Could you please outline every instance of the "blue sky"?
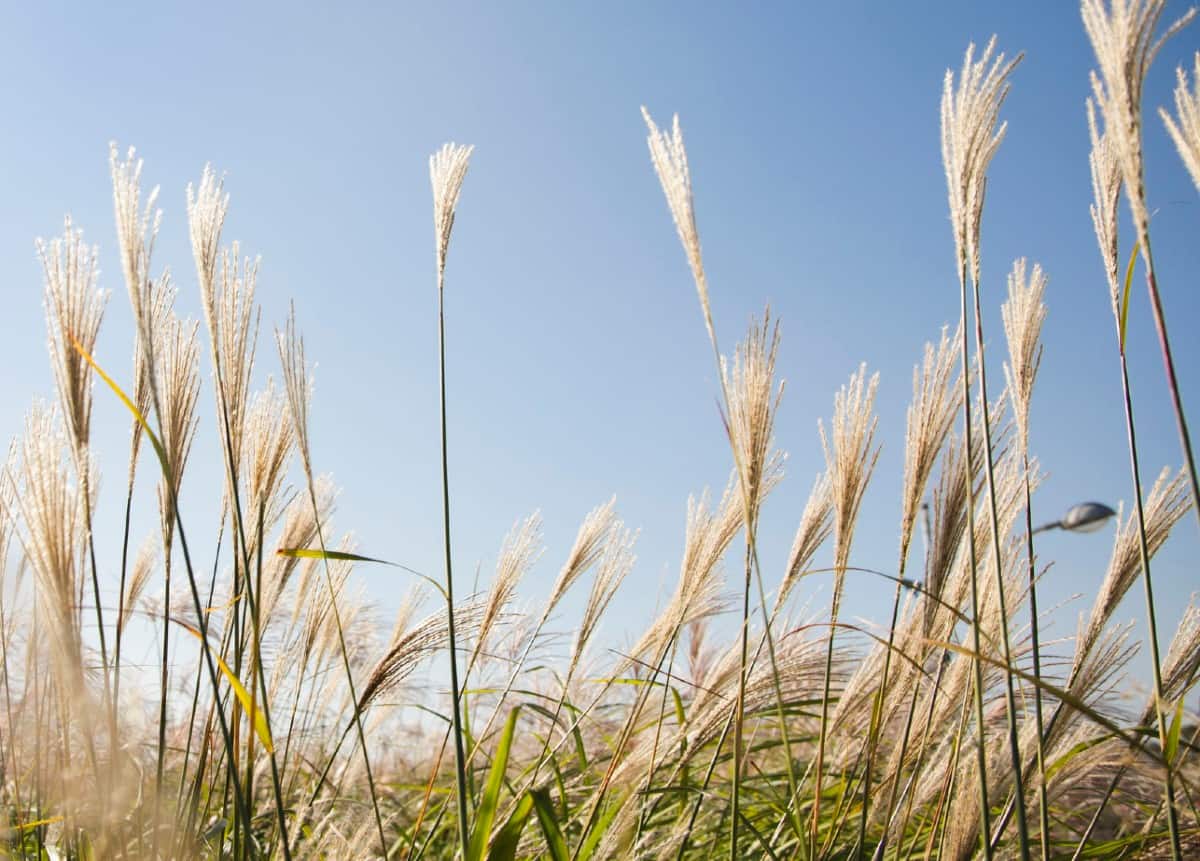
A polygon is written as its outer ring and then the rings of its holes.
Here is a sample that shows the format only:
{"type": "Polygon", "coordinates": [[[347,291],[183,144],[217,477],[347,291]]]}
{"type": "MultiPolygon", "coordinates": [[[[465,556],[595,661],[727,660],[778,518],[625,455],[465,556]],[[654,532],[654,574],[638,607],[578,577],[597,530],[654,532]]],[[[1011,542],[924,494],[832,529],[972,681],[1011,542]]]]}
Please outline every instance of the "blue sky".
{"type": "MultiPolygon", "coordinates": [[[[313,437],[315,464],[343,487],[336,525],[356,533],[361,551],[439,572],[440,525],[433,254],[427,156],[447,139],[477,146],[460,204],[447,277],[451,468],[458,572],[487,571],[513,521],[541,508],[549,552],[521,592],[529,602],[545,594],[583,513],[615,493],[625,521],[641,530],[638,564],[605,629],[613,646],[634,635],[676,573],[688,494],[723,485],[731,462],[716,411],[717,381],[690,278],[647,154],[640,104],[665,124],[678,111],[687,138],[718,333],[729,349],[767,302],[784,324],[779,370],[789,383],[776,429],[789,471],[764,517],[762,547],[768,585],[775,582],[811,481],[823,464],[816,419],[831,414],[833,394],[862,360],[883,376],[877,404],[884,450],[861,519],[855,563],[895,568],[905,408],[921,346],[958,317],[957,287],[938,139],[938,102],[944,69],[959,66],[967,43],[998,34],[1001,50],[1026,52],[1003,113],[1010,130],[991,171],[984,229],[984,302],[995,381],[1004,349],[999,312],[1007,270],[1019,255],[1041,263],[1049,275],[1046,352],[1033,409],[1032,447],[1050,475],[1035,501],[1036,519],[1053,519],[1074,501],[1131,499],[1112,320],[1090,221],[1084,100],[1092,57],[1074,3],[926,4],[707,4],[344,4],[321,11],[293,4],[9,6],[1,32],[0,285],[4,299],[0,433],[14,437],[30,399],[51,393],[33,237],[55,235],[67,211],[101,249],[102,284],[114,291],[97,354],[119,377],[129,378],[132,326],[114,243],[107,142],[138,146],[147,185],[160,184],[164,223],[155,261],[173,267],[184,313],[200,313],[185,224],[184,189],[210,160],[226,177],[233,204],[225,235],[262,257],[260,380],[277,370],[270,335],[293,299],[316,371],[313,437]]],[[[1169,103],[1175,68],[1200,46],[1195,25],[1165,47],[1146,85],[1148,180],[1155,244],[1186,405],[1200,404],[1200,345],[1193,335],[1200,310],[1200,201],[1152,110],[1169,103]]],[[[1144,294],[1137,289],[1131,314],[1131,367],[1146,476],[1181,460],[1144,294]]],[[[1068,636],[1103,574],[1112,532],[1088,536],[1047,535],[1039,553],[1056,562],[1043,587],[1045,606],[1088,595],[1056,612],[1055,634],[1068,636]]],[[[115,580],[128,417],[99,390],[93,426],[106,475],[97,549],[115,580]]],[[[219,495],[216,426],[206,412],[182,496],[191,535],[211,534],[219,495]]],[[[1200,534],[1189,516],[1154,568],[1169,631],[1195,585],[1200,534]]],[[[874,579],[850,580],[845,612],[880,619],[891,589],[874,579]]],[[[409,582],[380,570],[360,572],[369,593],[389,616],[409,582]]],[[[800,591],[816,607],[828,599],[828,581],[812,578],[800,591]]],[[[142,495],[139,524],[150,529],[153,497],[142,495]]],[[[1121,613],[1138,619],[1141,599],[1131,598],[1121,613]]],[[[575,601],[554,624],[569,629],[575,601]]]]}

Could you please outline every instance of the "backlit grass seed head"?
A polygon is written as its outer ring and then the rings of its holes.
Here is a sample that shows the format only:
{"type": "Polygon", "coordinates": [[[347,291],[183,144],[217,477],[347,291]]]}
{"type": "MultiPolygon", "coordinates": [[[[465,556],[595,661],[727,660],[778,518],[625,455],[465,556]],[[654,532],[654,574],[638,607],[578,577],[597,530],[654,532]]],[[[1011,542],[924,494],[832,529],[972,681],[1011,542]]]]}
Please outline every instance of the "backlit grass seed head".
{"type": "Polygon", "coordinates": [[[773,450],[773,431],[774,419],[784,388],[782,380],[775,388],[774,372],[779,343],[779,322],[772,326],[768,307],[761,323],[752,320],[745,341],[737,347],[732,364],[722,357],[721,370],[729,400],[726,421],[730,442],[738,452],[737,462],[745,473],[742,477],[746,510],[745,519],[751,529],[755,527],[766,475],[779,469],[780,454],[773,450]]]}
{"type": "Polygon", "coordinates": [[[1009,350],[1009,361],[1005,366],[1005,375],[1017,430],[1017,438],[1023,452],[1028,452],[1029,410],[1033,389],[1042,354],[1040,335],[1046,312],[1043,300],[1047,279],[1037,263],[1029,272],[1024,258],[1016,260],[1008,279],[1008,300],[1003,304],[1001,312],[1009,350]]]}
{"type": "Polygon", "coordinates": [[[1196,187],[1200,191],[1200,50],[1195,55],[1193,75],[1193,88],[1189,94],[1186,72],[1181,65],[1177,70],[1177,85],[1174,91],[1177,119],[1172,117],[1166,109],[1160,108],[1159,113],[1196,187]]]}
{"type": "Polygon", "coordinates": [[[1149,217],[1143,180],[1142,121],[1141,114],[1144,81],[1152,62],[1166,40],[1176,33],[1194,17],[1195,9],[1190,10],[1156,39],[1155,34],[1167,0],[1082,0],[1081,13],[1085,29],[1094,49],[1099,69],[1091,74],[1092,94],[1103,118],[1105,131],[1111,138],[1117,161],[1120,167],[1137,237],[1141,243],[1142,254],[1148,265],[1148,229],[1149,217]]]}
{"type": "Polygon", "coordinates": [[[146,587],[154,570],[161,547],[160,539],[151,534],[145,540],[139,548],[130,572],[122,602],[120,625],[122,629],[126,628],[133,615],[137,610],[146,587]]]}
{"type": "Polygon", "coordinates": [[[68,216],[65,220],[63,235],[47,243],[39,239],[36,244],[44,275],[44,303],[47,320],[49,350],[61,408],[66,419],[69,433],[76,450],[86,447],[89,437],[92,396],[91,366],[75,347],[76,342],[90,355],[94,354],[97,336],[109,294],[98,289],[97,248],[88,247],[68,216]]]}
{"type": "MultiPolygon", "coordinates": [[[[411,628],[393,636],[387,651],[370,672],[359,696],[358,707],[360,711],[367,709],[371,704],[393,692],[417,667],[422,661],[444,650],[448,644],[447,615],[440,610],[428,616],[411,628]]],[[[463,603],[455,608],[455,628],[466,638],[478,635],[486,611],[484,602],[476,600],[463,603]]]]}
{"type": "Polygon", "coordinates": [[[616,500],[615,496],[606,503],[591,510],[580,525],[575,541],[553,586],[542,618],[548,617],[562,597],[583,574],[601,559],[606,541],[613,529],[619,526],[615,511],[616,500]]]}
{"type": "Polygon", "coordinates": [[[776,610],[783,606],[799,578],[804,574],[817,550],[829,536],[833,527],[831,488],[828,473],[822,473],[816,479],[805,506],[789,553],[787,565],[776,602],[776,610]]]}
{"type": "Polygon", "coordinates": [[[954,370],[957,365],[955,346],[959,335],[949,338],[944,326],[937,346],[927,342],[924,349],[923,365],[913,369],[913,398],[906,415],[905,458],[900,537],[900,556],[906,556],[925,489],[940,451],[952,427],[956,413],[961,405],[961,396],[954,379],[954,370]]]}
{"type": "Polygon", "coordinates": [[[228,416],[228,429],[223,415],[218,422],[220,437],[232,453],[239,467],[244,456],[245,424],[259,328],[260,312],[254,302],[259,261],[239,258],[240,248],[237,242],[221,253],[216,288],[203,297],[204,312],[210,336],[210,355],[214,370],[218,410],[228,416]]]}
{"type": "Polygon", "coordinates": [[[19,491],[17,501],[24,527],[18,534],[24,555],[34,572],[38,596],[38,607],[54,646],[55,666],[65,670],[71,679],[80,680],[82,654],[78,596],[84,517],[82,492],[70,480],[67,459],[71,451],[60,421],[51,408],[36,402],[26,418],[25,432],[20,444],[21,466],[19,491]]]}
{"type": "Polygon", "coordinates": [[[629,654],[633,657],[651,656],[652,661],[659,659],[680,629],[697,620],[719,612],[723,605],[720,562],[729,544],[743,526],[743,509],[740,493],[736,491],[738,478],[734,475],[731,479],[716,510],[711,510],[707,491],[698,499],[689,496],[684,549],[679,579],[669,601],[629,654]]]}
{"type": "Polygon", "coordinates": [[[161,440],[165,453],[174,493],[178,494],[182,477],[198,425],[197,406],[200,386],[199,371],[199,348],[197,338],[198,325],[196,321],[181,319],[172,313],[161,328],[156,330],[155,354],[159,365],[159,379],[161,440]]]}
{"type": "Polygon", "coordinates": [[[436,258],[440,290],[458,200],[474,147],[447,143],[430,157],[430,174],[433,196],[436,258]]]}
{"type": "Polygon", "coordinates": [[[1118,212],[1122,178],[1112,137],[1099,128],[1095,112],[1095,104],[1090,97],[1086,103],[1091,148],[1089,154],[1089,162],[1093,194],[1093,200],[1089,208],[1103,263],[1113,311],[1119,327],[1121,299],[1118,233],[1118,212]]]}
{"type": "Polygon", "coordinates": [[[221,234],[229,205],[229,196],[224,191],[223,179],[218,177],[210,164],[205,164],[198,187],[188,183],[186,194],[188,222],[194,260],[197,270],[202,302],[207,316],[215,304],[212,296],[215,284],[221,234]]]}
{"type": "MultiPolygon", "coordinates": [[[[278,516],[289,462],[295,449],[294,425],[285,419],[288,409],[286,396],[276,390],[273,379],[268,379],[266,387],[251,398],[246,413],[243,462],[238,469],[248,492],[247,518],[256,522],[260,506],[265,510],[264,523],[268,530],[278,516]]],[[[288,543],[288,547],[307,546],[288,543]]]]}
{"type": "Polygon", "coordinates": [[[1173,701],[1184,694],[1196,677],[1197,672],[1200,668],[1200,609],[1195,602],[1194,593],[1173,637],[1163,663],[1164,697],[1169,701],[1173,701]]]}
{"type": "Polygon", "coordinates": [[[878,419],[872,413],[879,377],[877,373],[866,379],[866,367],[864,363],[835,396],[833,416],[828,434],[822,421],[818,423],[831,487],[833,510],[834,563],[836,569],[833,605],[835,617],[840,603],[841,591],[861,502],[879,456],[880,448],[873,445],[878,419]]]}
{"type": "Polygon", "coordinates": [[[142,339],[150,344],[153,330],[147,311],[149,300],[151,259],[154,245],[161,222],[162,211],[155,208],[158,194],[157,186],[150,193],[143,209],[141,202],[140,182],[143,162],[136,158],[136,150],[130,147],[124,160],[120,159],[116,142],[110,144],[110,170],[113,184],[114,204],[118,241],[124,275],[130,298],[137,332],[142,339]]]}
{"type": "Polygon", "coordinates": [[[674,115],[670,134],[659,129],[644,106],[641,112],[649,130],[648,143],[651,159],[664,193],[692,272],[710,338],[715,344],[708,290],[695,216],[690,171],[678,116],[674,115]]]}
{"type": "Polygon", "coordinates": [[[294,306],[292,306],[285,329],[281,332],[276,329],[276,340],[282,368],[283,381],[296,442],[306,476],[312,477],[311,452],[308,433],[309,411],[313,388],[313,382],[306,362],[303,337],[297,332],[294,306]]]}
{"type": "MultiPolygon", "coordinates": [[[[148,341],[143,339],[139,333],[135,333],[135,344],[133,362],[133,384],[131,397],[140,414],[149,420],[154,403],[152,387],[152,363],[154,355],[153,337],[148,341]]],[[[171,281],[170,272],[166,269],[160,278],[151,280],[143,310],[149,323],[149,332],[161,332],[166,328],[171,317],[176,291],[171,281]]],[[[129,481],[132,485],[143,430],[142,426],[136,419],[132,421],[131,451],[129,481]]]]}
{"type": "Polygon", "coordinates": [[[475,651],[479,652],[492,629],[511,600],[519,582],[540,556],[542,551],[542,523],[540,514],[536,512],[522,522],[515,525],[505,539],[497,562],[494,580],[485,601],[479,625],[479,637],[475,651]]]}
{"type": "MultiPolygon", "coordinates": [[[[1128,591],[1133,586],[1141,572],[1140,538],[1137,517],[1132,515],[1118,525],[1108,569],[1096,597],[1088,620],[1076,648],[1076,663],[1086,655],[1128,591]]],[[[1169,468],[1164,468],[1148,494],[1144,506],[1144,514],[1148,554],[1152,557],[1165,542],[1172,528],[1190,510],[1191,504],[1183,470],[1171,477],[1169,468]]]]}
{"type": "Polygon", "coordinates": [[[608,534],[576,634],[572,644],[570,666],[576,666],[587,644],[624,579],[630,573],[636,560],[633,550],[637,535],[617,521],[608,534]]]}
{"type": "Polygon", "coordinates": [[[999,112],[1009,88],[1008,77],[1021,59],[1021,55],[1006,63],[1004,53],[993,56],[996,41],[993,35],[977,62],[974,58],[975,44],[969,44],[957,82],[951,69],[945,72],[941,105],[941,144],[948,189],[950,216],[960,270],[969,266],[973,279],[978,281],[980,265],[979,242],[988,167],[1004,136],[1006,123],[997,124],[999,112]]]}

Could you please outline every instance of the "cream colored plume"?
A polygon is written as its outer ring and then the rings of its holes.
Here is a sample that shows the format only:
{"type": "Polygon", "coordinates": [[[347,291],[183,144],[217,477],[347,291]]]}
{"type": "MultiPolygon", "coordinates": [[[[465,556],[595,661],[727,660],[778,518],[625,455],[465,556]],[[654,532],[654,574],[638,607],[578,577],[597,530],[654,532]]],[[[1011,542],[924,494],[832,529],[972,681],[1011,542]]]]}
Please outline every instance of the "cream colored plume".
{"type": "Polygon", "coordinates": [[[1200,191],[1200,50],[1195,55],[1193,78],[1193,90],[1189,93],[1186,73],[1181,65],[1177,70],[1177,85],[1174,92],[1177,120],[1171,117],[1167,110],[1160,108],[1160,115],[1195,185],[1200,191]]]}
{"type": "Polygon", "coordinates": [[[474,147],[447,143],[430,158],[430,175],[433,194],[436,255],[440,290],[444,272],[447,253],[458,200],[474,147]]]}

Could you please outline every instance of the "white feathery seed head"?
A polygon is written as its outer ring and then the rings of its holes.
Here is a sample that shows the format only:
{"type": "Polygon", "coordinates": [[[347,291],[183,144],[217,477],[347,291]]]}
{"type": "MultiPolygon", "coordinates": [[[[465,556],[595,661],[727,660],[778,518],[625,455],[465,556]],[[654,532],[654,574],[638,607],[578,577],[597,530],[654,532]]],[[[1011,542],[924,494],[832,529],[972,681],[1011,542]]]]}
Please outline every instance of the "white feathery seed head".
{"type": "Polygon", "coordinates": [[[922,365],[913,368],[913,398],[906,414],[905,459],[900,541],[900,554],[902,558],[907,554],[920,504],[939,453],[952,427],[961,399],[958,386],[954,384],[953,373],[957,366],[954,345],[959,335],[950,338],[944,326],[936,348],[931,342],[925,345],[922,365]]]}
{"type": "Polygon", "coordinates": [[[1189,94],[1187,76],[1183,66],[1177,67],[1177,85],[1174,91],[1177,120],[1164,108],[1159,109],[1160,115],[1196,187],[1200,191],[1200,50],[1195,53],[1193,76],[1193,88],[1189,94]]]}
{"type": "Polygon", "coordinates": [[[495,577],[484,604],[479,629],[479,635],[475,651],[480,652],[488,635],[514,595],[518,583],[542,554],[542,520],[539,512],[534,512],[528,518],[514,525],[504,540],[497,563],[495,577]]]}
{"type": "Polygon", "coordinates": [[[114,141],[110,146],[110,168],[113,186],[115,215],[121,260],[138,334],[145,342],[151,343],[153,329],[147,315],[148,295],[150,288],[150,267],[154,243],[161,223],[162,212],[156,208],[158,188],[151,190],[143,209],[141,202],[140,182],[143,163],[137,158],[135,149],[130,147],[124,160],[120,159],[117,146],[114,141]]]}
{"type": "Polygon", "coordinates": [[[745,341],[738,346],[732,363],[721,357],[721,370],[728,399],[727,429],[731,444],[738,454],[737,462],[744,474],[741,478],[746,510],[745,519],[749,528],[754,529],[764,489],[764,479],[779,469],[782,456],[773,446],[773,432],[774,420],[784,388],[783,380],[775,387],[775,366],[779,343],[779,322],[772,326],[768,307],[761,323],[752,320],[745,341]]]}
{"type": "Polygon", "coordinates": [[[832,529],[832,509],[831,488],[828,473],[821,473],[815,480],[798,525],[789,554],[787,566],[776,600],[776,611],[783,606],[799,578],[803,575],[820,545],[827,539],[832,529]]]}
{"type": "Polygon", "coordinates": [[[73,685],[80,680],[82,652],[80,636],[80,609],[77,598],[84,537],[84,499],[80,488],[71,482],[66,460],[71,450],[61,423],[54,410],[37,401],[27,415],[24,435],[20,444],[21,461],[20,484],[16,499],[24,529],[18,533],[24,554],[33,570],[37,589],[39,610],[46,622],[56,656],[55,666],[67,672],[66,679],[73,685]]]}
{"type": "Polygon", "coordinates": [[[1040,266],[1035,263],[1031,271],[1027,271],[1026,259],[1022,258],[1015,261],[1008,279],[1008,299],[1002,306],[1001,312],[1009,350],[1009,361],[1004,367],[1008,391],[1013,408],[1018,440],[1022,452],[1028,452],[1029,412],[1033,389],[1042,356],[1041,329],[1047,312],[1043,300],[1047,280],[1040,266]]]}
{"type": "Polygon", "coordinates": [[[288,320],[284,331],[276,330],[276,340],[282,368],[283,381],[297,446],[306,475],[311,478],[312,471],[308,429],[309,408],[313,390],[313,381],[306,362],[303,337],[297,332],[294,303],[290,309],[288,320]]]}
{"type": "Polygon", "coordinates": [[[211,164],[205,164],[198,187],[188,183],[186,194],[189,232],[206,317],[210,314],[214,303],[212,298],[219,255],[220,238],[229,205],[229,196],[224,191],[224,178],[218,178],[211,164]]]}
{"type": "Polygon", "coordinates": [[[458,200],[474,147],[447,143],[430,157],[430,175],[433,194],[436,255],[439,291],[442,287],[446,258],[458,200]]]}
{"type": "Polygon", "coordinates": [[[63,235],[47,243],[39,239],[36,244],[44,275],[44,301],[48,332],[48,344],[61,408],[67,420],[69,434],[77,451],[87,446],[89,437],[92,400],[91,366],[79,349],[92,356],[109,293],[98,289],[97,248],[88,247],[68,216],[65,220],[63,235]]]}
{"type": "Polygon", "coordinates": [[[1100,72],[1092,72],[1090,77],[1093,96],[1103,118],[1105,131],[1111,138],[1124,181],[1126,194],[1143,257],[1149,267],[1148,234],[1149,217],[1143,180],[1142,121],[1141,115],[1144,80],[1152,62],[1166,40],[1176,33],[1194,17],[1196,9],[1191,9],[1156,39],[1154,35],[1166,6],[1166,0],[1082,0],[1081,13],[1085,29],[1092,44],[1100,72]]]}
{"type": "Polygon", "coordinates": [[[578,663],[587,644],[624,579],[630,573],[636,560],[633,550],[637,535],[617,521],[608,533],[604,547],[572,646],[570,665],[573,669],[578,663]]]}
{"type": "Polygon", "coordinates": [[[1119,271],[1118,214],[1122,177],[1112,138],[1109,134],[1102,132],[1097,121],[1094,101],[1090,97],[1086,103],[1091,148],[1089,155],[1089,162],[1093,194],[1093,200],[1089,208],[1103,263],[1113,311],[1119,327],[1121,298],[1119,271]]]}
{"type": "Polygon", "coordinates": [[[841,590],[861,501],[878,459],[880,448],[873,445],[878,419],[872,411],[879,380],[878,372],[867,380],[865,362],[835,396],[833,417],[828,435],[822,422],[819,427],[832,492],[835,578],[833,612],[835,619],[840,602],[841,590]]]}
{"type": "Polygon", "coordinates": [[[945,74],[941,104],[941,146],[948,188],[950,214],[960,272],[969,266],[973,279],[978,280],[980,265],[979,242],[988,166],[1004,137],[1006,123],[997,124],[1000,110],[1009,88],[1008,77],[1021,59],[1021,55],[1006,63],[1003,52],[993,56],[996,39],[992,36],[978,60],[974,60],[975,44],[969,44],[956,86],[953,72],[948,69],[945,74]]]}
{"type": "Polygon", "coordinates": [[[710,340],[716,344],[707,283],[695,215],[690,170],[678,115],[673,116],[672,127],[669,134],[658,128],[646,108],[642,106],[642,114],[649,130],[648,143],[652,162],[662,187],[693,276],[710,340]]]}
{"type": "Polygon", "coordinates": [[[1200,667],[1200,608],[1196,604],[1196,597],[1194,593],[1173,636],[1162,666],[1164,697],[1170,703],[1185,693],[1194,680],[1200,667]]]}
{"type": "Polygon", "coordinates": [[[544,611],[543,618],[547,617],[563,596],[580,577],[601,558],[605,550],[605,542],[611,531],[620,525],[615,510],[615,496],[606,503],[591,510],[579,527],[574,544],[553,586],[544,611]]]}

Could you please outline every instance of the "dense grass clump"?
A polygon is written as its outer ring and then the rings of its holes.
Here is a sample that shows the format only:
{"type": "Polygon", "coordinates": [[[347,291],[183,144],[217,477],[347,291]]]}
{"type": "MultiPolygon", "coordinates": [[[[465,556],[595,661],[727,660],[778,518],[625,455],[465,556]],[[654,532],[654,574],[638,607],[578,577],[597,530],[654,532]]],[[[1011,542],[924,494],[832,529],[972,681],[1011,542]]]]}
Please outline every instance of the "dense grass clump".
{"type": "MultiPolygon", "coordinates": [[[[746,858],[1191,857],[1200,852],[1195,724],[1183,706],[1200,669],[1200,609],[1191,604],[1173,635],[1158,632],[1151,561],[1200,494],[1151,248],[1141,144],[1141,83],[1158,47],[1163,0],[1083,0],[1083,20],[1099,61],[1087,102],[1094,197],[1092,216],[1112,304],[1129,448],[1132,511],[1119,515],[1109,568],[1073,643],[1048,648],[1039,633],[1036,491],[1042,474],[1029,443],[1048,276],[1037,263],[1015,260],[998,310],[981,280],[981,230],[989,165],[1006,132],[999,114],[1019,59],[969,47],[960,73],[946,72],[940,116],[944,164],[961,315],[956,330],[936,332],[912,372],[895,570],[875,571],[856,566],[854,538],[880,452],[874,405],[880,377],[863,366],[852,372],[820,429],[826,464],[801,514],[783,572],[760,566],[759,515],[784,476],[774,420],[784,389],[777,360],[781,329],[768,308],[731,352],[723,350],[713,318],[686,149],[679,121],[661,130],[646,112],[650,155],[691,270],[714,363],[732,474],[721,495],[689,498],[678,580],[651,624],[620,654],[594,647],[597,626],[635,563],[635,537],[611,499],[587,513],[548,596],[532,615],[510,610],[520,580],[542,554],[540,517],[519,521],[504,541],[490,587],[467,595],[453,572],[447,408],[445,289],[452,231],[472,149],[448,144],[431,157],[438,317],[445,572],[419,578],[390,632],[379,632],[353,576],[357,566],[398,564],[361,555],[332,528],[335,492],[309,442],[310,369],[294,311],[275,337],[280,382],[252,392],[259,351],[258,265],[222,236],[230,199],[211,167],[188,192],[188,222],[205,325],[178,318],[169,270],[155,275],[156,193],[142,196],[142,161],[110,151],[120,263],[135,321],[133,378],[113,379],[95,345],[109,295],[98,290],[97,256],[68,218],[61,237],[39,244],[56,403],[35,403],[0,475],[0,801],[8,814],[0,845],[7,858],[545,858],[746,858]],[[1140,257],[1179,431],[1183,468],[1143,483],[1125,352],[1129,294],[1140,257]],[[99,476],[90,435],[95,382],[131,416],[121,558],[98,561],[93,542],[99,476]],[[197,538],[179,501],[203,403],[210,405],[224,472],[220,531],[197,538]],[[1154,696],[1132,703],[1119,680],[1139,645],[1112,614],[1138,583],[1144,594],[1154,696]],[[846,578],[872,578],[894,590],[887,630],[867,631],[841,618],[846,578]],[[570,589],[589,592],[569,645],[547,660],[545,627],[570,589]],[[138,469],[155,472],[157,529],[139,550],[130,537],[138,469]],[[828,615],[797,624],[790,603],[817,576],[833,582],[828,615]],[[988,374],[982,315],[1000,313],[1007,342],[1002,389],[988,374]],[[422,699],[407,681],[427,664],[448,667],[447,696],[422,699]],[[739,624],[730,643],[715,642],[711,619],[728,608],[732,585],[739,624]],[[155,645],[153,668],[129,666],[131,629],[155,645]],[[428,718],[406,727],[387,706],[417,699],[428,718]],[[1121,196],[1129,203],[1135,234],[1123,243],[1117,230],[1121,196]],[[211,402],[201,390],[201,352],[209,353],[211,402]],[[831,544],[832,568],[813,567],[822,545],[831,544]],[[195,565],[198,541],[214,569],[195,565]]],[[[1168,130],[1200,189],[1200,98],[1182,68],[1168,130]]]]}

